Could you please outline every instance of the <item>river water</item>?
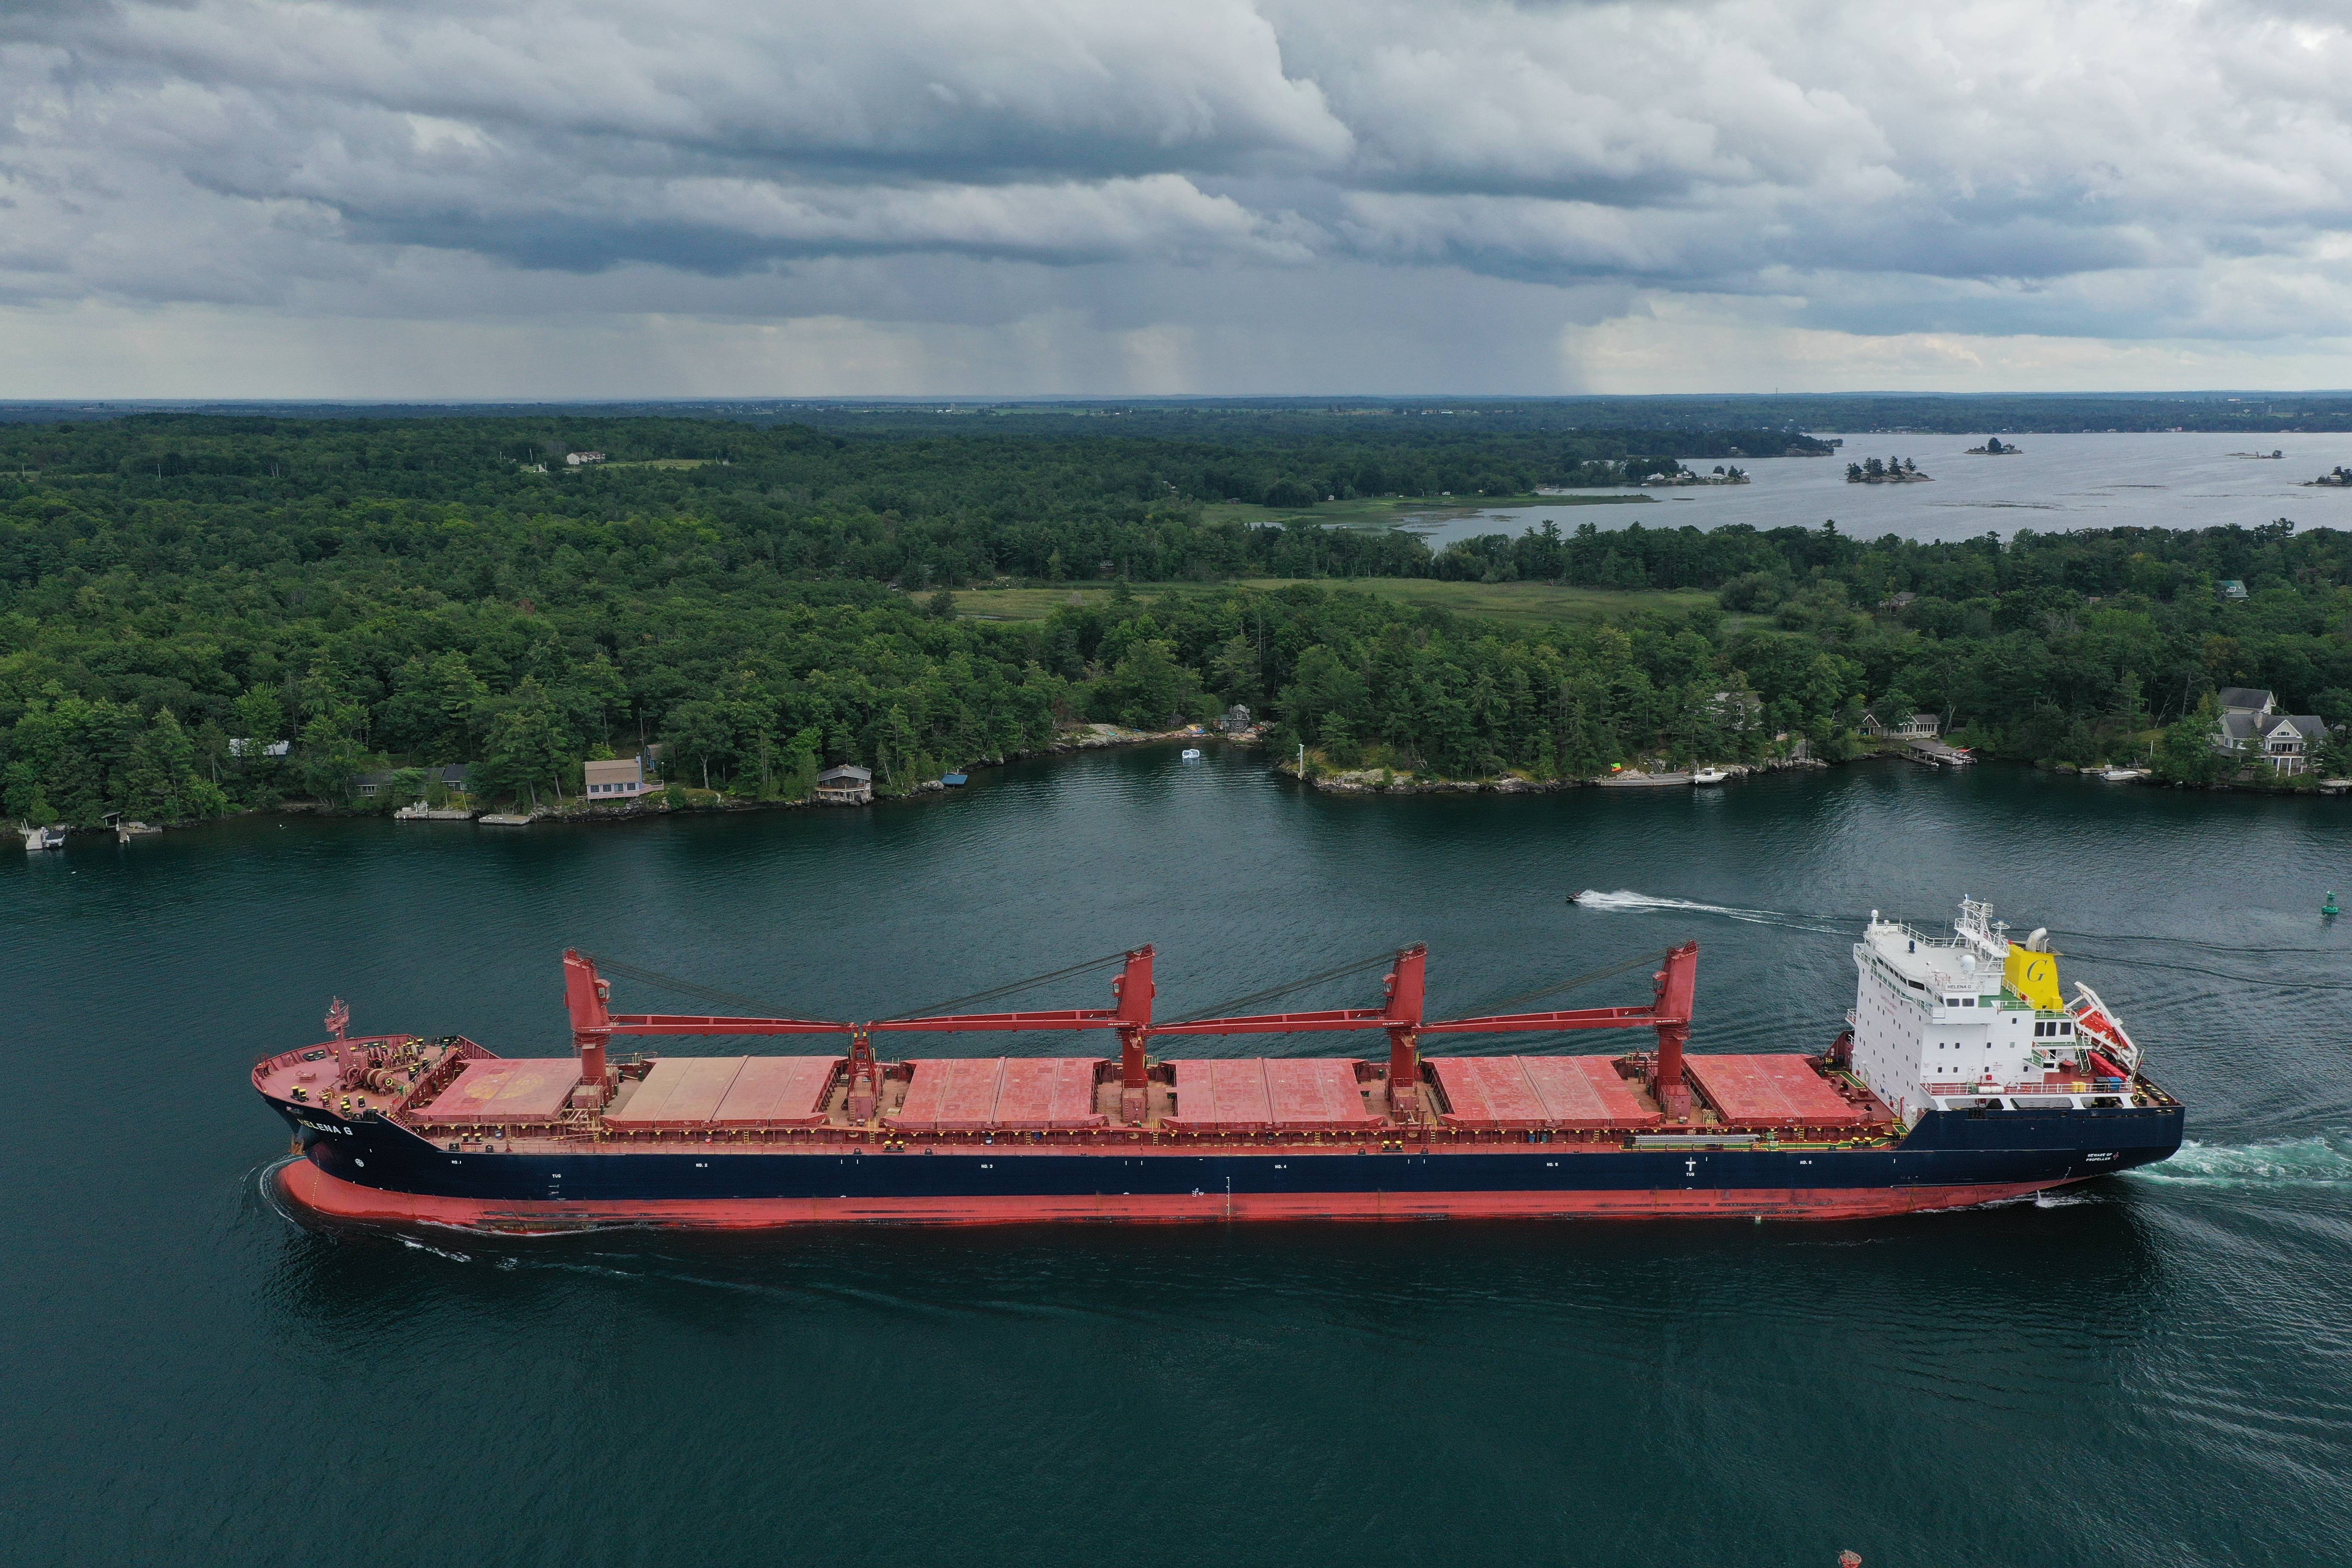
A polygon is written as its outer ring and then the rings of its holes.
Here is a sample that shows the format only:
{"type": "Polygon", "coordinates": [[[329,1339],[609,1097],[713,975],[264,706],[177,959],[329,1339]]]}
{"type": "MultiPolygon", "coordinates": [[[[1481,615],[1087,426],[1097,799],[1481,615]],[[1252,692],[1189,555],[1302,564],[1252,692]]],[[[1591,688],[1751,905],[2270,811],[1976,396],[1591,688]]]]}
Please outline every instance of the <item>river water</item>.
{"type": "MultiPolygon", "coordinates": [[[[1457,538],[1520,531],[1549,521],[1567,532],[1587,522],[1606,530],[1638,521],[1647,527],[1818,527],[1830,519],[1849,537],[1949,541],[2027,529],[2044,532],[2127,525],[2188,529],[2230,524],[2254,526],[2284,516],[2305,526],[2352,527],[2352,489],[2312,488],[2303,482],[2352,461],[2352,433],[2243,436],[2204,433],[2087,433],[2016,436],[2016,455],[1969,456],[1983,436],[1850,434],[1835,458],[1765,458],[1736,464],[1752,475],[1749,485],[1588,492],[1594,494],[1649,494],[1657,504],[1557,506],[1422,514],[1403,523],[1437,548],[1457,538]],[[1876,486],[1845,482],[1845,466],[1870,458],[1911,459],[1931,482],[1876,486]],[[2283,451],[2279,460],[2231,455],[2283,451]]],[[[1692,460],[1702,473],[1717,465],[1692,460]]]]}
{"type": "MultiPolygon", "coordinates": [[[[14,1563],[463,1563],[1820,1564],[1850,1547],[1874,1568],[2352,1562],[2352,932],[2316,916],[2325,888],[2352,892],[2352,818],[2336,803],[2179,795],[1985,766],[1957,777],[1880,763],[1700,792],[1589,791],[1534,799],[1333,799],[1303,795],[1241,752],[1187,765],[1161,748],[1013,767],[950,797],[864,812],[686,818],[592,829],[258,819],[0,862],[8,976],[1,1498],[14,1563]],[[1940,922],[1964,891],[2049,927],[2149,1047],[2154,1073],[2189,1104],[2191,1146],[2171,1163],[2034,1203],[1887,1221],[824,1231],[718,1239],[618,1233],[526,1241],[308,1229],[267,1201],[262,1180],[286,1138],[243,1081],[255,1057],[314,1037],[329,994],[347,996],[361,1030],[464,1031],[510,1055],[562,1047],[559,951],[572,944],[821,1015],[893,1013],[1147,940],[1160,944],[1164,1016],[1418,939],[1432,943],[1433,1008],[1471,1007],[1691,935],[1702,942],[1697,1050],[1818,1047],[1853,1001],[1848,933],[1873,906],[1940,922]]],[[[1582,994],[1589,1005],[1643,999],[1638,973],[1582,994]]],[[[1369,1003],[1362,980],[1294,1005],[1369,1003]]],[[[1034,1001],[1100,1002],[1095,981],[1034,1001]]],[[[687,1005],[624,984],[624,1005],[687,1005]]]]}

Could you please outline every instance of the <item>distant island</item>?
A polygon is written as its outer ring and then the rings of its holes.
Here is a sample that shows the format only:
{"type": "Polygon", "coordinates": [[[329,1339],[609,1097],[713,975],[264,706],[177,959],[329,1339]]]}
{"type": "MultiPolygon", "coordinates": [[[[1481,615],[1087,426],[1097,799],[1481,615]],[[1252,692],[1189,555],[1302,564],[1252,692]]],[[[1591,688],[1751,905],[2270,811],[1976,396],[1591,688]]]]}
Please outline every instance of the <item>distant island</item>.
{"type": "Polygon", "coordinates": [[[1989,437],[1984,445],[1966,449],[1968,455],[2016,455],[2021,449],[2013,445],[2002,443],[1997,437],[1989,437]]]}
{"type": "Polygon", "coordinates": [[[2284,453],[2282,449],[2274,449],[2269,453],[2252,452],[2234,452],[2227,455],[2233,458],[2257,460],[2284,460],[2284,453]]]}
{"type": "Polygon", "coordinates": [[[2304,481],[2305,487],[2352,488],[2352,471],[2342,466],[2338,466],[2311,481],[2304,481]]]}
{"type": "Polygon", "coordinates": [[[1750,477],[1736,466],[1716,465],[1710,474],[1702,475],[1685,467],[1679,467],[1670,474],[1654,474],[1637,482],[1643,488],[1672,487],[1711,485],[1739,485],[1751,483],[1750,477]]]}
{"type": "Polygon", "coordinates": [[[1928,482],[1932,477],[1917,471],[1912,460],[1907,458],[1889,458],[1885,461],[1873,458],[1859,463],[1848,463],[1845,477],[1847,483],[1875,484],[1928,482]]]}

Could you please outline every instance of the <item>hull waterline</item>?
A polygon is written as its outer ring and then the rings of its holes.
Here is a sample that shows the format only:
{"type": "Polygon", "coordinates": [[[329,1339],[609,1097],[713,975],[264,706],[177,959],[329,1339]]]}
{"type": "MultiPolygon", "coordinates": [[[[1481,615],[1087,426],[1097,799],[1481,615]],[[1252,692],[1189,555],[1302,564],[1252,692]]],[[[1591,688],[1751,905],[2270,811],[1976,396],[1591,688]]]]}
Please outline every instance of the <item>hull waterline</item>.
{"type": "Polygon", "coordinates": [[[2030,1195],[2067,1183],[1991,1183],[1935,1187],[1529,1192],[1420,1192],[691,1199],[593,1201],[482,1199],[394,1192],[340,1180],[306,1160],[289,1163],[277,1175],[280,1193],[306,1210],[339,1220],[400,1225],[418,1224],[503,1233],[552,1233],[618,1226],[754,1231],[803,1226],[879,1223],[944,1226],[1022,1225],[1054,1223],[1168,1223],[1711,1217],[1822,1220],[1875,1217],[1963,1207],[2030,1195]]]}

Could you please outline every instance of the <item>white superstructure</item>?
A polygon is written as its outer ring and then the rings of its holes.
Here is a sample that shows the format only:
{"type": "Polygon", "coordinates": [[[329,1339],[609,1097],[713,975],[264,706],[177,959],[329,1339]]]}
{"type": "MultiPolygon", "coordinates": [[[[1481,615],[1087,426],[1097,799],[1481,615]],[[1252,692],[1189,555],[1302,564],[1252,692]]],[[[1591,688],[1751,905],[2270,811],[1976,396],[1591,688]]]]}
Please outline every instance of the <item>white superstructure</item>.
{"type": "Polygon", "coordinates": [[[1930,1110],[1987,1108],[2041,1109],[2110,1103],[2124,1084],[2092,1059],[2094,1049],[2127,1075],[2137,1070],[2137,1049],[2087,986],[2070,1007],[2059,992],[2055,955],[2046,951],[2039,930],[2023,943],[2011,942],[1985,902],[1965,899],[1950,936],[1934,937],[1874,912],[1863,939],[1853,949],[1860,977],[1853,1014],[1851,1069],[1908,1125],[1930,1110]]]}

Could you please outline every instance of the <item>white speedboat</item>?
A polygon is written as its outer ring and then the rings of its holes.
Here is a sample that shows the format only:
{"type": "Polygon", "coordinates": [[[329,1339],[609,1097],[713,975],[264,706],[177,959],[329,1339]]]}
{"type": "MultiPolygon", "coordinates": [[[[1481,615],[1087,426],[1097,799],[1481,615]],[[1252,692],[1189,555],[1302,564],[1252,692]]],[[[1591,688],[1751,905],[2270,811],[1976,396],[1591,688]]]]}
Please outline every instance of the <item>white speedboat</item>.
{"type": "Polygon", "coordinates": [[[1708,785],[1718,784],[1727,781],[1729,775],[1726,771],[1713,767],[1706,767],[1696,770],[1691,774],[1690,783],[1694,785],[1708,785]]]}
{"type": "Polygon", "coordinates": [[[1181,752],[1181,759],[1187,761],[1194,761],[1201,760],[1203,754],[1202,750],[1196,748],[1186,748],[1181,752]]]}
{"type": "Polygon", "coordinates": [[[66,846],[67,831],[61,826],[38,827],[27,826],[21,828],[25,849],[29,852],[62,850],[66,846]]]}

